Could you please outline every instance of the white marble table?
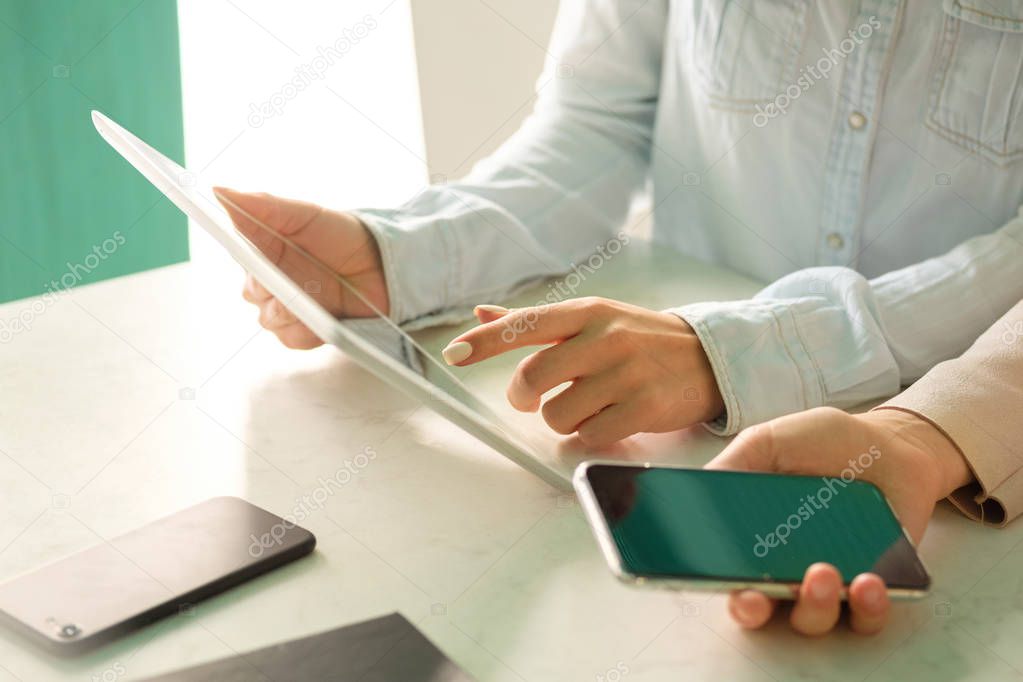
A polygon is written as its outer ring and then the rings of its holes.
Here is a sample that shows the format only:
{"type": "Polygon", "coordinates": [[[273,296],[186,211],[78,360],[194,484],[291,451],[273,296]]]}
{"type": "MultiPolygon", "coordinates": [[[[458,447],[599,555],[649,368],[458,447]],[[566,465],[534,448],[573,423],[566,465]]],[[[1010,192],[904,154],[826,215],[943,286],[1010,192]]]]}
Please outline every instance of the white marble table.
{"type": "MultiPolygon", "coordinates": [[[[398,610],[479,680],[519,681],[720,679],[725,680],[1009,680],[1023,677],[1023,524],[999,532],[974,525],[940,507],[921,550],[937,580],[932,598],[897,608],[891,625],[882,636],[864,640],[844,632],[817,642],[797,638],[782,625],[747,634],[728,621],[721,596],[637,591],[616,583],[606,570],[574,499],[558,493],[332,351],[289,352],[256,326],[253,311],[239,300],[239,272],[216,259],[158,270],[81,288],[47,306],[30,300],[0,306],[0,321],[26,314],[33,327],[0,345],[0,514],[0,579],[6,579],[214,495],[235,494],[282,515],[290,513],[348,461],[370,446],[378,455],[304,522],[320,539],[316,554],[78,660],[56,660],[0,630],[0,681],[130,679],[217,658],[398,610]]],[[[655,307],[699,299],[747,296],[757,285],[708,267],[631,247],[577,292],[604,293],[655,307]]],[[[723,444],[703,433],[686,436],[685,460],[702,464],[723,444]]]]}

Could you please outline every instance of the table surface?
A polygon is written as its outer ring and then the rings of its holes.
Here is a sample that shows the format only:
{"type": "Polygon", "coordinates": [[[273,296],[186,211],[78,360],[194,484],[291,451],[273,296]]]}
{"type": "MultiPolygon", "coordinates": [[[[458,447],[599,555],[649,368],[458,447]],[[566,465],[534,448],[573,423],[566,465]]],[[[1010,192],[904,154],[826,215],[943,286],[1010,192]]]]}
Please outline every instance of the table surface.
{"type": "MultiPolygon", "coordinates": [[[[31,326],[1,345],[0,389],[5,398],[0,414],[0,579],[7,579],[215,495],[236,495],[284,516],[312,497],[325,501],[302,522],[320,541],[315,554],[79,659],[56,660],[0,629],[0,681],[131,679],[219,658],[398,610],[480,681],[728,679],[732,680],[1005,680],[1023,678],[1023,524],[999,531],[972,524],[942,504],[920,549],[936,580],[930,598],[896,607],[891,624],[882,635],[863,639],[844,631],[814,642],[791,634],[783,622],[749,634],[729,622],[722,595],[638,590],[619,584],[607,571],[575,499],[559,493],[327,347],[309,352],[287,351],[256,325],[254,311],[240,300],[240,271],[215,257],[80,288],[51,300],[24,300],[0,306],[0,321],[19,316],[31,326]],[[368,447],[378,455],[343,487],[322,484],[368,447]]],[[[575,293],[606,295],[653,307],[751,295],[757,283],[635,243],[580,284],[575,293]]],[[[725,443],[696,429],[678,436],[677,461],[701,465],[725,443]]],[[[456,332],[450,329],[423,335],[434,347],[456,332]]],[[[510,358],[486,369],[499,380],[508,374],[510,358]]],[[[543,286],[520,297],[519,304],[542,298],[543,286]]]]}

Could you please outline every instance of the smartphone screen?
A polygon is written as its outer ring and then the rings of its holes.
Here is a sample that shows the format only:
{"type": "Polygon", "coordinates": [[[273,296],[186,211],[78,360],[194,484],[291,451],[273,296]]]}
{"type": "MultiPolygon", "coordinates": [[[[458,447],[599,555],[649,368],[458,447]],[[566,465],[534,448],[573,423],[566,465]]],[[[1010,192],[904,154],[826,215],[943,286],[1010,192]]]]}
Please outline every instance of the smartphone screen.
{"type": "Polygon", "coordinates": [[[827,561],[839,570],[846,585],[861,572],[876,572],[891,589],[926,591],[931,579],[879,488],[858,480],[758,473],[593,464],[585,469],[585,479],[625,574],[641,577],[759,583],[799,583],[810,564],[827,561]]]}

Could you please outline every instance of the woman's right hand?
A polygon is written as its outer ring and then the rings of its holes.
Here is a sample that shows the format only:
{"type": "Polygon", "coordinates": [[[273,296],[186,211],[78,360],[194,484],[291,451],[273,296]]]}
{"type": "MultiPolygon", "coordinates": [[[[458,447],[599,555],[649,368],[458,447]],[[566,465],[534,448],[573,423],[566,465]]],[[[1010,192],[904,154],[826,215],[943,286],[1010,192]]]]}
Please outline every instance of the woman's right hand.
{"type": "MultiPolygon", "coordinates": [[[[820,407],[775,419],[746,429],[705,467],[709,469],[758,471],[840,478],[844,481],[858,479],[875,484],[884,494],[915,543],[920,542],[937,501],[972,482],[973,473],[958,447],[936,426],[917,415],[894,409],[882,409],[854,415],[829,407],[820,407]]],[[[811,637],[826,634],[837,625],[841,612],[840,592],[843,578],[835,567],[823,563],[809,566],[789,614],[792,630],[811,637]]],[[[881,577],[868,573],[852,577],[848,601],[852,631],[870,635],[883,629],[891,605],[881,577]]],[[[774,614],[777,602],[754,590],[743,590],[730,595],[729,612],[742,627],[753,629],[764,626],[774,614]]],[[[825,514],[828,507],[814,501],[813,506],[825,514]]]]}
{"type": "MultiPolygon", "coordinates": [[[[389,313],[389,300],[378,245],[369,230],[354,216],[305,202],[277,197],[264,193],[246,193],[224,188],[216,188],[215,193],[228,212],[236,228],[282,270],[336,317],[371,317],[375,314],[367,305],[328,273],[255,223],[255,219],[291,240],[343,277],[384,314],[389,313]]],[[[260,283],[248,274],[242,296],[258,307],[260,325],[274,333],[286,347],[299,349],[313,348],[324,343],[260,283]]]]}

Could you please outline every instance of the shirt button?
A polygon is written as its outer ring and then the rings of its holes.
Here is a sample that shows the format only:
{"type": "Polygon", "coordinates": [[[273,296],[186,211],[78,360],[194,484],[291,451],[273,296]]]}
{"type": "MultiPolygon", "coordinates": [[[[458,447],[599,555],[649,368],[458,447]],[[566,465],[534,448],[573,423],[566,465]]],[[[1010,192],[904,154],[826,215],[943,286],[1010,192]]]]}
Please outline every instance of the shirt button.
{"type": "Polygon", "coordinates": [[[836,251],[841,250],[844,246],[844,239],[840,234],[836,233],[831,233],[826,237],[827,244],[830,248],[836,251]]]}
{"type": "Polygon", "coordinates": [[[848,115],[848,124],[852,129],[857,130],[864,128],[867,122],[865,115],[858,111],[854,111],[848,115]]]}

